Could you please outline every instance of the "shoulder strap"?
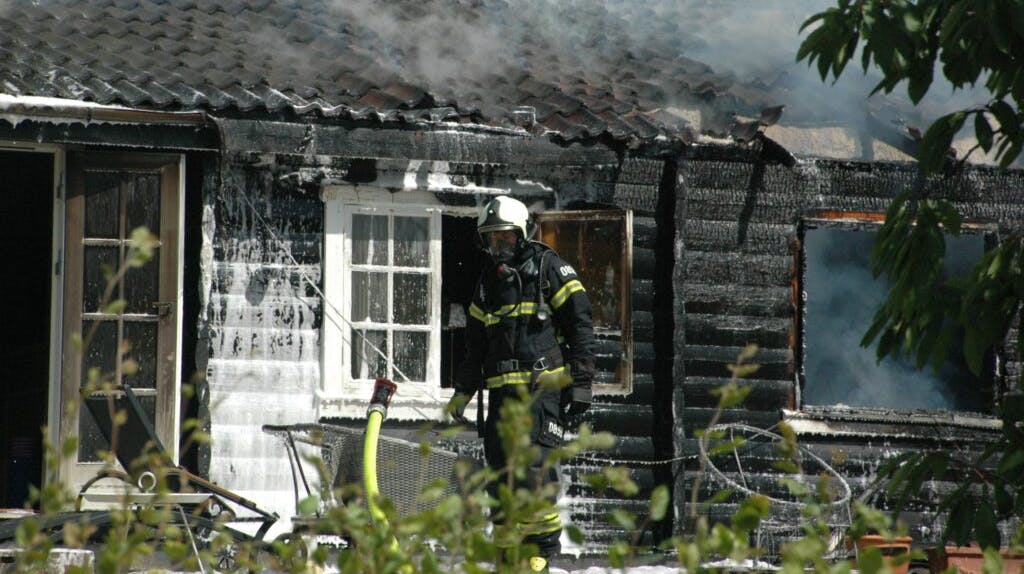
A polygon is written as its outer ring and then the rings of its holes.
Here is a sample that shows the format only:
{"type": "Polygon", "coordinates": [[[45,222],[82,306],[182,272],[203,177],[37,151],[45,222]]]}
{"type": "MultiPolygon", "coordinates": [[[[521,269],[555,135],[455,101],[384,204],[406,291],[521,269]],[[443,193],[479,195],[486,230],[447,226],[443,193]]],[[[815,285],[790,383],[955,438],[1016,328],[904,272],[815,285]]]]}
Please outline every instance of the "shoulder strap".
{"type": "Polygon", "coordinates": [[[537,315],[542,321],[547,319],[550,315],[550,308],[547,302],[551,296],[552,287],[548,278],[549,262],[550,256],[553,252],[549,247],[541,252],[538,278],[537,301],[537,315]]]}

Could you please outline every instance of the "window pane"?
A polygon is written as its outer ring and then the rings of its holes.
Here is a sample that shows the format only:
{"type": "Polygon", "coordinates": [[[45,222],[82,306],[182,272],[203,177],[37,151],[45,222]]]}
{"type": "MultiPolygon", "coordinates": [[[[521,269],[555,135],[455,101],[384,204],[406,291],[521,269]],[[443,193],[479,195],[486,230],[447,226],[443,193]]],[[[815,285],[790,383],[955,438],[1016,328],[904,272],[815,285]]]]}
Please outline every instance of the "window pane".
{"type": "Polygon", "coordinates": [[[395,313],[394,322],[409,325],[424,325],[428,323],[430,298],[429,291],[429,275],[417,273],[395,273],[394,278],[394,300],[395,313]]]}
{"type": "Polygon", "coordinates": [[[124,281],[124,297],[127,303],[126,312],[135,313],[156,314],[157,310],[152,305],[158,300],[159,290],[159,250],[154,250],[152,259],[141,267],[127,269],[124,281]]]}
{"type": "Polygon", "coordinates": [[[388,351],[387,346],[387,332],[374,330],[353,330],[351,362],[352,368],[351,374],[353,379],[371,379],[388,376],[387,369],[387,362],[382,354],[386,355],[388,351]]]}
{"type": "Polygon", "coordinates": [[[79,422],[79,445],[78,460],[81,462],[101,462],[102,460],[97,453],[98,450],[109,450],[109,444],[107,440],[103,438],[101,431],[89,410],[85,408],[81,408],[79,422]]]}
{"type": "Polygon", "coordinates": [[[544,220],[541,230],[542,240],[553,248],[564,260],[572,264],[586,290],[593,308],[594,327],[615,330],[621,330],[621,300],[623,277],[622,261],[623,257],[624,223],[622,219],[610,220],[544,220]]]}
{"type": "Polygon", "coordinates": [[[386,265],[388,261],[387,248],[388,231],[387,227],[388,221],[387,216],[358,214],[353,214],[352,227],[352,263],[357,264],[363,264],[386,265]]]}
{"type": "Polygon", "coordinates": [[[115,173],[93,172],[86,172],[84,176],[85,198],[85,215],[84,232],[86,238],[119,238],[119,175],[115,173]]]}
{"type": "MultiPolygon", "coordinates": [[[[96,454],[98,450],[109,450],[109,444],[89,410],[83,406],[80,410],[79,427],[79,446],[78,461],[83,462],[101,462],[101,458],[96,454]]],[[[155,420],[155,414],[156,396],[137,396],[144,414],[152,425],[155,420]]],[[[119,397],[120,400],[115,400],[116,409],[126,409],[123,397],[119,397]]]]}
{"type": "MultiPolygon", "coordinates": [[[[118,265],[118,247],[111,247],[84,246],[83,275],[83,311],[88,312],[95,312],[100,311],[100,301],[107,286],[108,280],[105,275],[109,276],[113,274],[118,265]]],[[[116,289],[112,297],[116,299],[118,295],[116,289]]]]}
{"type": "Polygon", "coordinates": [[[88,373],[91,368],[99,368],[102,375],[107,375],[109,381],[114,374],[117,345],[117,321],[84,321],[82,325],[82,337],[86,346],[82,360],[82,372],[81,383],[83,387],[88,381],[88,373]],[[97,326],[92,338],[88,339],[90,332],[94,325],[97,326]]]}
{"type": "MultiPolygon", "coordinates": [[[[395,365],[411,382],[423,382],[426,378],[426,367],[428,352],[428,332],[394,331],[395,340],[394,345],[395,365]]],[[[396,373],[395,378],[402,378],[396,373]]]]}
{"type": "Polygon", "coordinates": [[[395,216],[395,255],[394,264],[398,266],[421,267],[429,267],[429,251],[428,228],[429,220],[423,217],[395,216]]]}
{"type": "Polygon", "coordinates": [[[372,273],[352,271],[352,292],[351,296],[352,306],[352,313],[351,320],[355,322],[367,322],[384,323],[388,322],[387,273],[372,273]]]}
{"type": "Polygon", "coordinates": [[[140,174],[131,179],[126,190],[126,236],[133,229],[140,226],[145,226],[154,234],[159,235],[160,229],[160,175],[155,174],[140,174]]]}
{"type": "Polygon", "coordinates": [[[124,325],[124,338],[131,346],[127,357],[135,360],[138,364],[138,371],[134,376],[123,376],[123,382],[137,388],[156,388],[156,370],[157,360],[156,353],[158,324],[154,322],[130,322],[126,321],[124,325]]]}

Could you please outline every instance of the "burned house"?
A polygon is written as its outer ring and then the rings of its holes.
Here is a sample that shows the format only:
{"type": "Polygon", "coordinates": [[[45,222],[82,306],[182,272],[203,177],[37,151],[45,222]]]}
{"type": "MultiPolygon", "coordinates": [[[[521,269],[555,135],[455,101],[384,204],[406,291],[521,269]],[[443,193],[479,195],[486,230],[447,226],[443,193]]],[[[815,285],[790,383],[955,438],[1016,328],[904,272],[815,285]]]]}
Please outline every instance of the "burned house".
{"type": "MultiPolygon", "coordinates": [[[[543,238],[578,267],[595,305],[600,375],[589,423],[618,437],[615,449],[599,456],[628,466],[643,489],[637,498],[594,492],[579,477],[597,465],[591,458],[570,462],[567,512],[596,548],[622,533],[604,519],[612,507],[646,512],[645,494],[660,483],[673,486],[676,516],[683,516],[697,451],[693,431],[708,425],[728,365],[749,342],[760,346],[749,399],[722,419],[767,428],[787,419],[806,444],[862,491],[882,457],[903,450],[985,444],[999,426],[993,410],[1005,392],[1018,387],[1019,358],[1006,352],[992,357],[987,375],[965,385],[963,368],[953,364],[939,376],[881,371],[854,353],[863,327],[836,309],[868,310],[881,288],[864,278],[863,253],[889,202],[898,192],[921,182],[907,154],[913,143],[884,121],[849,129],[827,109],[804,112],[782,84],[745,83],[688,57],[667,21],[642,44],[624,28],[573,52],[503,3],[404,3],[376,12],[365,3],[240,1],[70,0],[0,5],[0,161],[5,278],[0,506],[17,506],[42,474],[42,426],[49,440],[80,436],[78,455],[57,470],[73,486],[94,474],[102,442],[87,413],[61,409],[96,365],[134,387],[170,454],[198,473],[286,516],[292,512],[292,475],[280,444],[261,425],[317,422],[360,425],[374,376],[389,376],[401,384],[391,418],[398,427],[438,419],[450,390],[478,259],[473,214],[488,197],[510,193],[537,212],[543,238]],[[133,229],[144,224],[160,238],[153,263],[128,272],[119,295],[128,302],[121,313],[99,308],[108,269],[121,265],[133,229]],[[182,421],[197,417],[207,425],[212,444],[187,450],[182,421]],[[74,334],[95,331],[84,358],[75,354],[74,334]],[[127,340],[139,369],[124,369],[118,345],[127,340]],[[365,342],[384,350],[388,360],[378,360],[365,342]]],[[[977,167],[951,178],[926,182],[954,199],[975,233],[954,246],[969,258],[1021,225],[1021,174],[977,167]]],[[[554,10],[571,32],[576,18],[623,19],[617,8],[568,5],[554,10]]],[[[922,541],[934,538],[935,500],[924,498],[909,517],[922,541]]],[[[770,492],[773,469],[754,466],[744,479],[770,492]]],[[[681,526],[680,520],[651,528],[654,538],[681,526]]],[[[711,514],[726,516],[731,507],[718,504],[711,514]]]]}

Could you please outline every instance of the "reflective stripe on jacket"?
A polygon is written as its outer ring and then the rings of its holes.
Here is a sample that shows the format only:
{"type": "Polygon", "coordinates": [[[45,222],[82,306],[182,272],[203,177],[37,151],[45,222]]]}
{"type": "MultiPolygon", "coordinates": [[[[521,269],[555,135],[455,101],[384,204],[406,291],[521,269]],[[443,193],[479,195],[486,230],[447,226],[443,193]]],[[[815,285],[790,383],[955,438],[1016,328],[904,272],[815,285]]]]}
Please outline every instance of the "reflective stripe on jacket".
{"type": "Polygon", "coordinates": [[[577,385],[589,385],[594,376],[593,329],[589,299],[573,268],[547,247],[537,243],[531,243],[525,249],[523,256],[511,266],[517,271],[503,280],[493,264],[485,265],[478,289],[470,306],[466,332],[467,354],[457,372],[455,386],[459,390],[468,394],[476,391],[483,380],[488,388],[531,382],[533,371],[521,368],[543,358],[547,359],[538,370],[551,376],[564,377],[577,385]],[[549,252],[543,265],[547,273],[543,281],[540,277],[543,251],[549,252]],[[515,364],[520,368],[501,370],[493,367],[502,364],[515,364]],[[548,295],[542,303],[538,304],[542,290],[548,295]],[[548,289],[541,289],[546,281],[548,289]]]}

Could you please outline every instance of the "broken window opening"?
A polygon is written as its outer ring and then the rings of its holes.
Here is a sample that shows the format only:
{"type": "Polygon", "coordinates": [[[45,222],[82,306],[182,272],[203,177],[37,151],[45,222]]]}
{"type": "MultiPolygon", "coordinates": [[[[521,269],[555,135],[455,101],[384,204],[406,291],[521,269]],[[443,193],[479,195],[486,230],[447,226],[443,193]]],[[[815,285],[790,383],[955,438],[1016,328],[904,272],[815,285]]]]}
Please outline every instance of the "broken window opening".
{"type": "MultiPolygon", "coordinates": [[[[860,342],[888,291],[886,277],[874,278],[869,267],[870,254],[877,234],[877,224],[864,223],[844,226],[833,222],[823,224],[807,223],[802,236],[802,290],[803,294],[802,325],[803,344],[801,384],[803,405],[983,412],[991,411],[992,372],[975,377],[967,367],[962,353],[963,331],[958,329],[951,344],[945,363],[937,373],[930,365],[918,371],[914,357],[887,357],[880,362],[876,361],[876,346],[861,347],[860,342]]],[[[959,236],[946,236],[945,277],[965,275],[981,257],[985,248],[985,235],[965,232],[959,236]]]]}

